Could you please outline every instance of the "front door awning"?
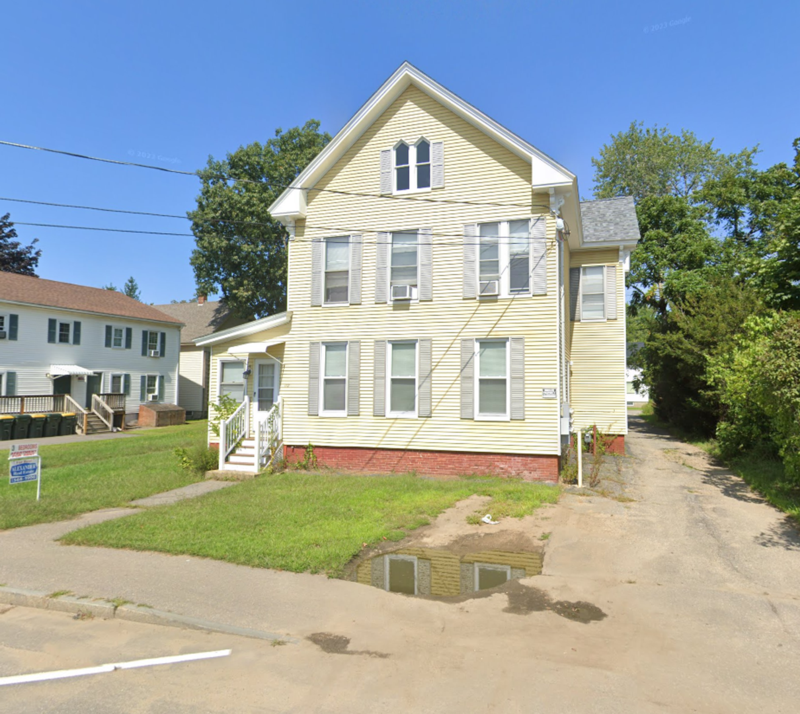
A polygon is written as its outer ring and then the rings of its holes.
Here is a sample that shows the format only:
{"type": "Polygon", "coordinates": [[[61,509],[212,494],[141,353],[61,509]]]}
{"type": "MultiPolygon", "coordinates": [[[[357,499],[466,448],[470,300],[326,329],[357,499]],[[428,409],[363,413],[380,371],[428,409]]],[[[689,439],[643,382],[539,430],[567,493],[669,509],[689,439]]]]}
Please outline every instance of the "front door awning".
{"type": "Polygon", "coordinates": [[[261,342],[247,343],[235,346],[228,349],[229,354],[262,354],[267,352],[270,347],[285,343],[286,338],[282,338],[278,339],[268,340],[261,342]]]}
{"type": "Polygon", "coordinates": [[[96,373],[94,370],[84,368],[77,365],[51,365],[49,373],[49,376],[54,378],[64,376],[90,376],[96,373]]]}

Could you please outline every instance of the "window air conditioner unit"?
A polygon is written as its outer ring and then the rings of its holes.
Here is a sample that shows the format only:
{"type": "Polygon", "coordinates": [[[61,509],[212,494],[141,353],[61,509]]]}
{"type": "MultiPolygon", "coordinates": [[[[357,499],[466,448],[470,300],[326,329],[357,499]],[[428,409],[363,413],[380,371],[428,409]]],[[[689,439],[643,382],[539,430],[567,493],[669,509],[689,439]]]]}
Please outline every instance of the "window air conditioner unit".
{"type": "Polygon", "coordinates": [[[499,295],[499,280],[487,280],[485,281],[479,281],[479,296],[495,296],[499,295]]]}
{"type": "Polygon", "coordinates": [[[158,400],[158,394],[149,394],[148,397],[148,401],[153,402],[159,401],[158,400]]]}
{"type": "Polygon", "coordinates": [[[7,338],[7,334],[5,330],[0,330],[0,339],[5,339],[7,338]]]}
{"type": "Polygon", "coordinates": [[[152,357],[160,357],[160,351],[158,350],[150,350],[149,352],[149,356],[152,357]]]}
{"type": "Polygon", "coordinates": [[[392,300],[408,300],[412,299],[412,292],[413,288],[409,285],[392,285],[392,300]]]}

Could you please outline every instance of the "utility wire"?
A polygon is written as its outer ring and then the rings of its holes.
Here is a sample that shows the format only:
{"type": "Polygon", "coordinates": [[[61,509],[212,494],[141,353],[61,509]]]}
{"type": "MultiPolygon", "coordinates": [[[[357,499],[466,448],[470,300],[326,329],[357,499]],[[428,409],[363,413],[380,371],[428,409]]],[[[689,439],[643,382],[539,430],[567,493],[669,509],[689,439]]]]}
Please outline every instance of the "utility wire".
{"type": "MultiPolygon", "coordinates": [[[[533,207],[544,208],[550,211],[550,206],[542,204],[522,204],[445,199],[428,198],[421,196],[383,195],[332,189],[298,187],[289,185],[273,184],[246,178],[237,178],[232,180],[248,183],[256,184],[271,188],[286,190],[288,189],[306,191],[312,191],[366,198],[409,201],[442,204],[519,208],[529,209],[533,207]]],[[[114,160],[44,147],[35,146],[0,140],[0,145],[59,154],[71,157],[125,166],[129,166],[200,178],[199,173],[184,171],[140,163],[114,160]]]]}

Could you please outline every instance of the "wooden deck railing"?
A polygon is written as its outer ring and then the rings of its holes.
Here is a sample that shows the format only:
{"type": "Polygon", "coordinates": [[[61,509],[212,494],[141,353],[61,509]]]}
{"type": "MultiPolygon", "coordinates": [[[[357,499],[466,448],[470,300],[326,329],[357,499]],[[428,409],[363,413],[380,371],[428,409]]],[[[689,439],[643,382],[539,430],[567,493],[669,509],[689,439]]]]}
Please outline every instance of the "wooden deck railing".
{"type": "Polygon", "coordinates": [[[124,411],[125,409],[126,397],[124,393],[101,393],[98,395],[108,406],[108,407],[115,411],[124,411]]]}
{"type": "Polygon", "coordinates": [[[0,413],[7,414],[41,413],[52,412],[62,412],[67,411],[65,404],[67,395],[21,395],[19,396],[4,396],[0,397],[0,413]]]}

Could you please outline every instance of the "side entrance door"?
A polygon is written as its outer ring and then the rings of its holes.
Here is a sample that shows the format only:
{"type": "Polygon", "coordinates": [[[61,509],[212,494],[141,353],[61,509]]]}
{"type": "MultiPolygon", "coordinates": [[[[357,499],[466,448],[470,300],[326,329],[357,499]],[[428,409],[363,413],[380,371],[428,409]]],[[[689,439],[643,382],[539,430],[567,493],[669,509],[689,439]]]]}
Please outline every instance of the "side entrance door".
{"type": "Polygon", "coordinates": [[[64,375],[56,378],[53,381],[53,394],[58,395],[71,394],[71,381],[72,377],[68,375],[64,375]]]}
{"type": "Polygon", "coordinates": [[[279,391],[279,364],[273,360],[255,361],[254,368],[254,392],[253,397],[255,421],[264,421],[278,397],[279,391]]]}
{"type": "Polygon", "coordinates": [[[100,393],[101,389],[102,374],[94,374],[86,377],[86,399],[85,408],[91,409],[93,395],[100,393]]]}

